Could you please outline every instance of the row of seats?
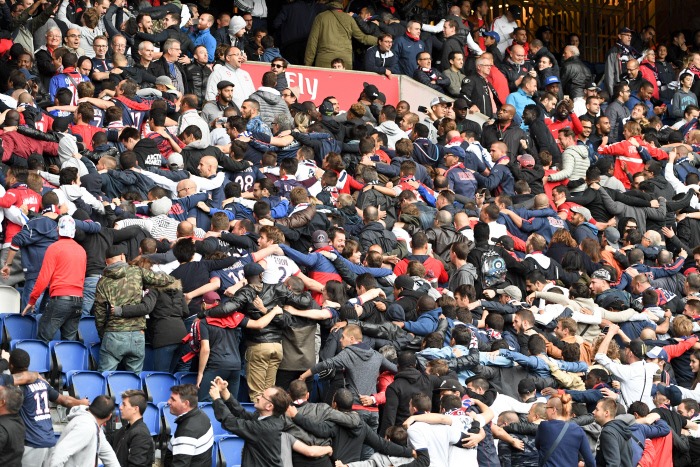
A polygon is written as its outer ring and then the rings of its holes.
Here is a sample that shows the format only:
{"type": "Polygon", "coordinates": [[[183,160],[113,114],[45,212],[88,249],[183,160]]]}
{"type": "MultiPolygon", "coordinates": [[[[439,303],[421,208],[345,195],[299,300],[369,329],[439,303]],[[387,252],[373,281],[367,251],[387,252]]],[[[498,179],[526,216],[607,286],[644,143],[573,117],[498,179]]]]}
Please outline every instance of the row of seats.
{"type": "MultiPolygon", "coordinates": [[[[37,339],[38,324],[42,314],[34,314],[23,316],[20,314],[12,314],[4,313],[0,315],[0,335],[2,339],[2,344],[4,349],[9,348],[9,343],[14,340],[37,339]]],[[[78,340],[88,345],[101,342],[96,328],[94,317],[81,317],[78,328],[78,340]]],[[[54,336],[54,340],[60,340],[60,329],[54,336]]]]}

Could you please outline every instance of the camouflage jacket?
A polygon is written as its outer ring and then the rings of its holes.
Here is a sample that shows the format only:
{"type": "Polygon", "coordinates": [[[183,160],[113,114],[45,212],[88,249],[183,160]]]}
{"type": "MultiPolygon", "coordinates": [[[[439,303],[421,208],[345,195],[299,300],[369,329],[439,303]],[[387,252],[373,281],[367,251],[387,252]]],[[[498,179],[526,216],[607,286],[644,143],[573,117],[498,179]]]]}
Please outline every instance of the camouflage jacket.
{"type": "Polygon", "coordinates": [[[96,287],[95,308],[96,327],[101,338],[106,331],[119,332],[142,330],[146,328],[145,314],[141,316],[125,318],[113,314],[111,307],[138,304],[142,299],[144,286],[167,286],[175,280],[171,275],[157,273],[121,262],[117,262],[106,267],[96,287]]]}

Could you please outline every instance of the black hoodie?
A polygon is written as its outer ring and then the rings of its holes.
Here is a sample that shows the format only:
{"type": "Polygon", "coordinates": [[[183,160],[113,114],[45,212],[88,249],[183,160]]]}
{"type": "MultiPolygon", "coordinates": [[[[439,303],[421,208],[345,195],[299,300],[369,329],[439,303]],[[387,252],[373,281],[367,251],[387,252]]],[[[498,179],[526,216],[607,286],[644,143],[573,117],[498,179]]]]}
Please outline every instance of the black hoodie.
{"type": "Polygon", "coordinates": [[[440,377],[422,374],[417,368],[407,368],[405,369],[400,369],[395,376],[394,382],[387,387],[386,392],[386,402],[384,408],[379,431],[380,436],[384,436],[387,428],[394,425],[400,425],[410,416],[409,407],[409,402],[412,396],[417,393],[421,393],[429,397],[433,395],[433,390],[439,387],[442,381],[440,377]]]}
{"type": "Polygon", "coordinates": [[[133,149],[137,156],[138,166],[143,169],[146,169],[150,167],[157,168],[161,167],[163,160],[162,156],[155,141],[149,138],[143,138],[137,142],[133,149]]]}

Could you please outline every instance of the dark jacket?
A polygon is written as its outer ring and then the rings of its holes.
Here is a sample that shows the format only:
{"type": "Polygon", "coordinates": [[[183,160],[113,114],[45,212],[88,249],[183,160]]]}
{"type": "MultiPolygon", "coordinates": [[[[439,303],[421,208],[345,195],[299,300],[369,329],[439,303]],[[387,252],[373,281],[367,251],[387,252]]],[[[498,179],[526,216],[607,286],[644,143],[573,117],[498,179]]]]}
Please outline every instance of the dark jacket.
{"type": "Polygon", "coordinates": [[[446,39],[442,47],[441,60],[440,66],[443,71],[450,68],[449,58],[450,52],[459,52],[463,54],[467,39],[467,35],[463,33],[461,29],[457,28],[456,34],[446,39]]]}
{"type": "Polygon", "coordinates": [[[359,240],[362,251],[368,251],[370,246],[375,244],[379,244],[384,252],[387,253],[397,248],[397,240],[395,235],[384,227],[381,223],[375,221],[368,223],[359,235],[359,240]]]}
{"type": "MultiPolygon", "coordinates": [[[[161,57],[161,58],[152,62],[148,69],[148,72],[157,77],[162,76],[166,76],[172,78],[170,79],[174,78],[170,71],[169,65],[164,56],[161,57]]],[[[175,62],[174,65],[180,72],[183,80],[183,85],[185,88],[185,93],[190,93],[189,83],[186,71],[183,65],[182,66],[179,62],[175,62]]]]}
{"type": "Polygon", "coordinates": [[[57,226],[56,221],[44,216],[40,216],[29,220],[13,238],[12,243],[12,250],[18,250],[14,247],[20,247],[22,252],[21,259],[26,278],[29,279],[38,277],[43,261],[46,249],[58,239],[57,226]]]}
{"type": "Polygon", "coordinates": [[[360,191],[356,204],[357,208],[362,209],[368,206],[374,206],[387,213],[386,217],[384,221],[387,229],[392,229],[394,224],[396,221],[396,212],[394,198],[388,196],[374,189],[372,189],[365,191],[360,191]]]}
{"type": "Polygon", "coordinates": [[[478,74],[468,75],[464,80],[460,92],[460,96],[466,99],[468,104],[477,106],[480,112],[490,117],[495,117],[492,106],[489,91],[493,94],[497,108],[504,102],[507,96],[498,96],[494,88],[488,81],[478,74]]]}
{"type": "Polygon", "coordinates": [[[22,457],[24,450],[25,430],[25,426],[19,414],[9,414],[0,416],[0,461],[4,467],[21,467],[22,463],[22,457]]]}
{"type": "Polygon", "coordinates": [[[438,376],[425,375],[415,368],[401,369],[395,376],[394,382],[389,385],[386,390],[386,402],[384,408],[379,431],[380,436],[383,436],[388,427],[401,424],[410,416],[409,405],[412,396],[418,393],[421,393],[432,398],[433,390],[439,386],[442,381],[438,376]]]}
{"type": "Polygon", "coordinates": [[[446,93],[451,81],[440,71],[436,68],[421,68],[416,69],[412,74],[413,79],[441,93],[446,93]],[[436,82],[433,83],[433,78],[436,82]]]}
{"type": "Polygon", "coordinates": [[[509,89],[510,93],[517,91],[518,87],[515,83],[519,78],[525,75],[530,71],[533,70],[532,63],[527,60],[521,65],[516,64],[508,57],[501,65],[499,69],[505,76],[508,81],[509,89]]]}
{"type": "Polygon", "coordinates": [[[386,70],[390,70],[394,74],[399,74],[398,62],[397,58],[391,50],[385,53],[380,52],[378,46],[375,45],[367,49],[365,53],[364,64],[365,70],[369,72],[373,72],[381,74],[385,74],[386,70]]]}
{"type": "MultiPolygon", "coordinates": [[[[283,306],[288,304],[300,309],[308,309],[311,303],[311,299],[307,294],[301,295],[296,295],[289,291],[284,284],[262,284],[262,288],[258,290],[253,285],[247,285],[241,289],[228,301],[208,311],[208,316],[217,317],[226,316],[236,311],[243,313],[251,319],[259,319],[264,315],[252,304],[256,297],[260,297],[267,311],[278,305],[283,306]]],[[[269,325],[259,330],[246,329],[245,336],[247,341],[253,343],[278,343],[282,340],[286,323],[284,314],[275,317],[269,325]]]]}
{"type": "Polygon", "coordinates": [[[163,457],[163,462],[166,467],[185,465],[192,467],[210,467],[212,462],[212,454],[214,435],[210,420],[206,414],[199,409],[196,408],[178,417],[175,421],[177,427],[172,437],[169,441],[163,457]],[[173,455],[173,447],[182,444],[194,444],[195,452],[199,450],[199,454],[192,455],[182,454],[173,455]]]}
{"type": "Polygon", "coordinates": [[[122,467],[140,467],[151,466],[155,460],[155,446],[148,428],[141,418],[132,424],[124,424],[119,430],[115,432],[110,442],[122,467]]]}
{"type": "Polygon", "coordinates": [[[189,92],[195,94],[198,98],[199,105],[203,107],[208,80],[212,72],[212,71],[208,66],[199,64],[199,63],[195,61],[185,68],[187,75],[188,86],[189,92]]]}
{"type": "Polygon", "coordinates": [[[173,25],[156,34],[151,34],[140,32],[136,32],[136,38],[141,41],[150,41],[161,46],[167,39],[172,38],[178,40],[180,43],[182,53],[190,56],[194,53],[195,47],[189,36],[176,25],[173,25]]]}
{"type": "Polygon", "coordinates": [[[581,61],[580,57],[575,56],[563,61],[560,74],[561,78],[562,88],[564,95],[568,95],[573,99],[584,96],[583,91],[592,83],[592,77],[590,69],[581,61]]]}
{"type": "Polygon", "coordinates": [[[632,435],[627,424],[621,420],[614,419],[604,425],[599,437],[599,446],[596,455],[596,464],[600,467],[610,466],[629,467],[633,467],[631,447],[629,441],[632,435]]]}
{"type": "Polygon", "coordinates": [[[426,231],[428,241],[432,246],[435,253],[440,256],[440,257],[444,263],[449,263],[450,249],[453,243],[468,242],[468,239],[454,229],[453,225],[445,225],[438,228],[432,227],[426,231]]]}

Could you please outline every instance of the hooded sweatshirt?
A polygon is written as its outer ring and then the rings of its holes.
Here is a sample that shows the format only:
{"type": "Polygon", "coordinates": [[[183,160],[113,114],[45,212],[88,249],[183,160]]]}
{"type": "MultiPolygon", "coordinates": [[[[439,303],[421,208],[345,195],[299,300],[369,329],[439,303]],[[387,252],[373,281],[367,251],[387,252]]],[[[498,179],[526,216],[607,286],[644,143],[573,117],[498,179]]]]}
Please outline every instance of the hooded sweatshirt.
{"type": "Polygon", "coordinates": [[[286,116],[291,120],[291,115],[288,107],[286,103],[282,98],[280,92],[274,88],[262,86],[255,92],[251,94],[249,98],[258,102],[260,107],[259,111],[260,117],[266,125],[271,126],[276,116],[281,114],[286,116]]]}
{"type": "Polygon", "coordinates": [[[116,467],[120,465],[115,453],[106,438],[102,430],[97,424],[95,418],[88,410],[88,406],[77,406],[72,408],[67,418],[69,422],[64,429],[60,437],[50,460],[50,467],[81,467],[94,465],[98,454],[100,462],[106,467],[116,467]]]}
{"type": "Polygon", "coordinates": [[[632,467],[632,449],[629,440],[633,436],[627,424],[623,420],[613,419],[604,425],[600,435],[598,449],[596,452],[596,462],[598,467],[609,466],[632,467]]]}
{"type": "Polygon", "coordinates": [[[397,124],[394,121],[388,120],[377,126],[377,131],[381,132],[387,135],[388,141],[388,148],[393,150],[397,141],[403,138],[406,138],[406,133],[399,128],[397,124]]]}

